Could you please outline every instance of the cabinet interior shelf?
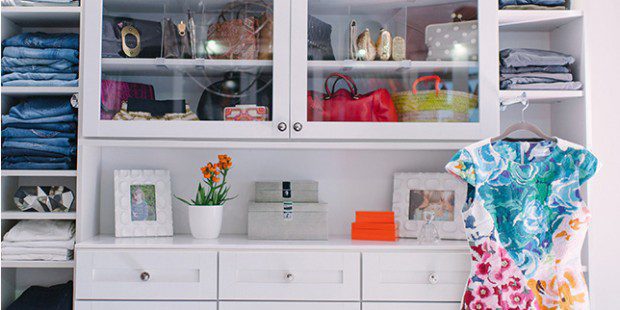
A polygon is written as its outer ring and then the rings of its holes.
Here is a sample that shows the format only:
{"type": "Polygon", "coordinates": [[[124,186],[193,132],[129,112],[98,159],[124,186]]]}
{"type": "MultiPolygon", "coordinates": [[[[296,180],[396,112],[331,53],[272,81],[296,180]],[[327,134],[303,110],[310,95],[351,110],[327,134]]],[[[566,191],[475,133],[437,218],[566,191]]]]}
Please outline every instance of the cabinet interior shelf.
{"type": "Polygon", "coordinates": [[[560,102],[563,100],[575,98],[580,98],[584,96],[584,92],[580,90],[566,90],[562,91],[542,90],[532,90],[528,91],[516,90],[501,90],[500,93],[500,100],[503,100],[517,97],[525,92],[527,97],[531,102],[540,103],[549,103],[560,102]]]}
{"type": "Polygon", "coordinates": [[[70,27],[79,27],[80,19],[81,7],[77,6],[62,7],[56,6],[45,7],[43,6],[38,6],[36,7],[2,7],[2,17],[11,21],[15,24],[24,27],[61,27],[65,28],[70,27]]]}
{"type": "Polygon", "coordinates": [[[583,15],[582,11],[576,10],[557,11],[513,10],[499,10],[499,23],[500,31],[534,31],[538,32],[545,31],[550,31],[581,18],[583,15]]]}
{"type": "Polygon", "coordinates": [[[1,172],[3,177],[8,176],[20,176],[27,177],[25,176],[36,177],[77,177],[77,170],[2,170],[1,172]]]}
{"type": "Polygon", "coordinates": [[[6,261],[2,260],[0,264],[3,268],[49,268],[66,269],[70,269],[74,268],[75,264],[73,260],[69,261],[6,261]]]}
{"type": "Polygon", "coordinates": [[[2,220],[76,220],[76,212],[33,212],[11,211],[2,211],[0,217],[1,215],[2,220]]]}
{"type": "Polygon", "coordinates": [[[36,95],[44,96],[55,95],[71,95],[75,94],[79,92],[79,87],[34,87],[12,86],[3,86],[0,90],[1,94],[14,97],[24,97],[36,95]]]}
{"type": "Polygon", "coordinates": [[[431,72],[464,69],[469,70],[471,74],[476,74],[478,70],[478,62],[466,61],[412,61],[408,60],[402,61],[365,61],[343,60],[341,61],[308,61],[308,65],[309,71],[315,72],[319,71],[326,72],[340,72],[353,71],[357,73],[381,73],[379,72],[394,73],[411,71],[426,72],[431,72]]]}
{"type": "Polygon", "coordinates": [[[166,59],[162,58],[148,59],[110,58],[103,58],[101,61],[102,73],[110,75],[151,75],[166,76],[179,75],[185,73],[194,74],[198,77],[207,74],[219,74],[230,71],[267,72],[272,72],[273,61],[269,60],[223,60],[201,59],[166,59]]]}

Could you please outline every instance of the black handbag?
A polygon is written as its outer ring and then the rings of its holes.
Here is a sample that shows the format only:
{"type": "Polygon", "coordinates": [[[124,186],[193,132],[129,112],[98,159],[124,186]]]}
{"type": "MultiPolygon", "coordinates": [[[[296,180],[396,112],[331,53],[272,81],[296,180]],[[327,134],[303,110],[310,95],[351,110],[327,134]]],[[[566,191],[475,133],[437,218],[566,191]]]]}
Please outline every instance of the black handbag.
{"type": "Polygon", "coordinates": [[[134,98],[127,98],[127,112],[146,112],[150,113],[154,117],[162,117],[167,114],[178,113],[182,114],[186,113],[186,104],[185,100],[154,100],[134,98]]]}
{"type": "Polygon", "coordinates": [[[163,58],[193,58],[192,47],[191,43],[192,39],[191,36],[194,31],[193,26],[193,21],[190,16],[190,21],[192,26],[191,29],[186,23],[182,21],[178,24],[175,24],[169,17],[162,20],[163,42],[163,58]]]}
{"type": "Polygon", "coordinates": [[[159,22],[119,17],[104,16],[103,20],[102,39],[102,57],[107,58],[135,57],[142,58],[156,58],[161,56],[161,46],[162,40],[161,23],[159,22]]]}
{"type": "Polygon", "coordinates": [[[335,60],[334,54],[331,41],[332,26],[329,24],[315,17],[308,15],[308,60],[335,60]]]}
{"type": "Polygon", "coordinates": [[[256,75],[248,73],[236,72],[227,72],[222,80],[216,82],[208,86],[203,92],[197,108],[197,114],[200,120],[208,120],[215,121],[224,120],[224,109],[227,107],[233,107],[239,105],[251,105],[264,106],[269,108],[269,119],[271,119],[272,92],[271,79],[266,79],[261,75],[256,75]]]}

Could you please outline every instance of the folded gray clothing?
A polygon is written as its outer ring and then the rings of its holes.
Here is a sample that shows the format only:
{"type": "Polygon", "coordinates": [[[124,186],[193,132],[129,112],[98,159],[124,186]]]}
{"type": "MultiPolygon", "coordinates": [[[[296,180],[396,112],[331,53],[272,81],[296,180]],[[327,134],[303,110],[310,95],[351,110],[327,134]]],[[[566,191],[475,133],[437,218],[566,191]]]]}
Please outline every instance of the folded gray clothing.
{"type": "Polygon", "coordinates": [[[537,66],[515,67],[506,67],[500,66],[500,73],[505,74],[513,74],[524,73],[535,72],[556,73],[571,73],[571,69],[566,66],[537,66]]]}
{"type": "Polygon", "coordinates": [[[565,10],[568,8],[565,6],[546,6],[540,5],[528,4],[526,5],[507,5],[500,9],[503,10],[565,10]]]}
{"type": "Polygon", "coordinates": [[[508,74],[501,74],[500,76],[501,80],[506,80],[516,78],[535,78],[552,79],[557,81],[568,82],[573,81],[573,75],[570,73],[555,73],[535,72],[530,73],[508,74]]]}
{"type": "Polygon", "coordinates": [[[573,80],[565,81],[554,79],[554,78],[532,77],[512,77],[514,78],[502,79],[500,81],[500,88],[503,89],[508,89],[509,84],[510,85],[519,84],[529,84],[546,83],[565,82],[569,82],[573,80]]]}
{"type": "Polygon", "coordinates": [[[79,6],[79,1],[73,0],[15,0],[2,0],[2,6],[79,6]]]}
{"type": "Polygon", "coordinates": [[[500,52],[500,60],[503,67],[516,67],[539,66],[565,66],[573,64],[575,62],[575,58],[570,55],[552,51],[522,48],[513,48],[509,49],[505,49],[500,52]]]}
{"type": "Polygon", "coordinates": [[[544,83],[522,84],[512,84],[507,86],[506,90],[579,90],[583,87],[581,82],[557,82],[555,83],[544,83]]]}

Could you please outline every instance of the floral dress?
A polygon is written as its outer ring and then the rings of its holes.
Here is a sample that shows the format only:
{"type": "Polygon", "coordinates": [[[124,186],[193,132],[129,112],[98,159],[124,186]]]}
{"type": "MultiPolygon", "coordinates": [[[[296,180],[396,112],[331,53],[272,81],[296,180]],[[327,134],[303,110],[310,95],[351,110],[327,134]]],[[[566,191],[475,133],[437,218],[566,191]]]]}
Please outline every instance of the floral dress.
{"type": "Polygon", "coordinates": [[[557,143],[550,141],[534,142],[482,141],[459,151],[445,168],[468,183],[468,200],[462,211],[472,255],[472,268],[462,302],[462,309],[590,309],[587,287],[582,273],[581,250],[590,217],[590,213],[580,194],[580,187],[596,172],[597,160],[591,153],[580,146],[558,139],[557,143]]]}

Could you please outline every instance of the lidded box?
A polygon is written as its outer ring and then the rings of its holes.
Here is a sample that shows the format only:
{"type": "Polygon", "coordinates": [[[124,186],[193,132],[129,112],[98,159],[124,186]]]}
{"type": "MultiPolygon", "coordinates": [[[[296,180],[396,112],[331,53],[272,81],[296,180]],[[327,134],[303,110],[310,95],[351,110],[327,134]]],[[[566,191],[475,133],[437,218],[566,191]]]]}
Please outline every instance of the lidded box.
{"type": "Polygon", "coordinates": [[[256,194],[255,201],[260,203],[281,202],[289,201],[299,203],[318,203],[318,182],[314,181],[266,181],[264,182],[255,182],[255,188],[256,194]]]}
{"type": "Polygon", "coordinates": [[[248,238],[261,240],[328,240],[328,235],[327,208],[327,204],[319,203],[295,203],[291,202],[261,203],[256,203],[250,204],[248,215],[248,238]]]}

